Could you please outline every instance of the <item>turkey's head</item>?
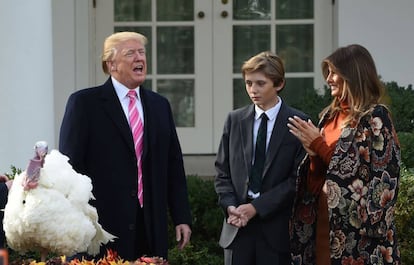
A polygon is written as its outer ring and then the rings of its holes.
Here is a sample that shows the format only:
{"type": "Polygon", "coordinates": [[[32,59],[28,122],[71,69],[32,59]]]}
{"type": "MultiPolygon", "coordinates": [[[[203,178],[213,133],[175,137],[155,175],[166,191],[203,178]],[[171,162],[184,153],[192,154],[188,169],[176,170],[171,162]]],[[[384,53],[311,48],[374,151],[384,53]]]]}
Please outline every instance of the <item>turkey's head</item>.
{"type": "Polygon", "coordinates": [[[44,159],[47,154],[48,150],[48,146],[47,142],[43,141],[40,141],[35,144],[34,148],[35,152],[35,156],[31,159],[26,170],[26,173],[22,183],[24,190],[29,190],[34,188],[37,187],[40,176],[40,170],[43,166],[44,162],[44,159]]]}

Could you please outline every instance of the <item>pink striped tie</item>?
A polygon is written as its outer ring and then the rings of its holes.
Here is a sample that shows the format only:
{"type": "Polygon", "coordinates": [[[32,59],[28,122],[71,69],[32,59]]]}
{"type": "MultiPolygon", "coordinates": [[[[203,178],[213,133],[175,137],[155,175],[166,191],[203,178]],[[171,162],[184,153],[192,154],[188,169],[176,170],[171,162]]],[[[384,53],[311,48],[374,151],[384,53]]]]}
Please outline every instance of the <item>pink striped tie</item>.
{"type": "Polygon", "coordinates": [[[128,108],[130,125],[133,136],[136,156],[137,157],[138,177],[138,196],[139,202],[141,207],[143,207],[143,194],[142,171],[142,163],[141,159],[143,147],[143,124],[141,119],[136,105],[137,95],[135,90],[131,90],[127,93],[130,100],[128,108]]]}

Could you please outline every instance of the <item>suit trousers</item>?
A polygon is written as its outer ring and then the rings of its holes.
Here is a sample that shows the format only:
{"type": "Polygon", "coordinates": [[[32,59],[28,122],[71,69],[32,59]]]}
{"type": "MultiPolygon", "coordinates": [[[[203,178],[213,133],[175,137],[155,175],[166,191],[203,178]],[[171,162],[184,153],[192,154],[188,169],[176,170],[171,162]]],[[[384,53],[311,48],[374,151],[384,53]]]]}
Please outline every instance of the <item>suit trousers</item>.
{"type": "Polygon", "coordinates": [[[240,229],[239,230],[234,240],[226,250],[225,248],[225,265],[290,265],[291,263],[290,253],[278,252],[269,245],[264,237],[259,218],[255,217],[249,221],[248,225],[240,229]]]}

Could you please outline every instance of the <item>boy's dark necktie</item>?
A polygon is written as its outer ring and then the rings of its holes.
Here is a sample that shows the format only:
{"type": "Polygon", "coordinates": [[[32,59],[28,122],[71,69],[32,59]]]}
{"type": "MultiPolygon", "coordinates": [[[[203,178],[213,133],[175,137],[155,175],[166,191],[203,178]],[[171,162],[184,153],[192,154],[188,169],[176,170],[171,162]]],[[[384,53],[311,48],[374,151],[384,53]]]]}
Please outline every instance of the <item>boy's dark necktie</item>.
{"type": "Polygon", "coordinates": [[[254,162],[251,171],[249,183],[249,187],[252,192],[257,193],[260,191],[262,179],[263,170],[265,161],[266,147],[267,125],[268,118],[266,114],[262,112],[261,117],[261,122],[259,127],[256,141],[255,156],[254,162]]]}

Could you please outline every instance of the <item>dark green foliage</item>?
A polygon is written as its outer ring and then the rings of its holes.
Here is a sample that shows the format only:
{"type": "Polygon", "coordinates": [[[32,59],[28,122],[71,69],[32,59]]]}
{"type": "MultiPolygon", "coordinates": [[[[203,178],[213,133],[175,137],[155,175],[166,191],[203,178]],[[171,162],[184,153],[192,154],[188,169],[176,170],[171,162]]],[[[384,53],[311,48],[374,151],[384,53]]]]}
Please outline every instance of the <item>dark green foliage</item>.
{"type": "Polygon", "coordinates": [[[399,132],[398,135],[401,147],[401,156],[403,163],[406,167],[410,169],[414,169],[414,131],[413,133],[403,132],[399,132]]]}
{"type": "Polygon", "coordinates": [[[414,133],[414,91],[412,85],[410,85],[406,88],[398,86],[397,82],[389,82],[385,83],[388,99],[393,119],[394,124],[397,132],[407,132],[414,133]]]}
{"type": "MultiPolygon", "coordinates": [[[[206,180],[196,176],[188,176],[187,181],[189,197],[193,220],[191,241],[191,245],[180,251],[175,246],[171,246],[168,259],[170,264],[213,265],[219,265],[223,263],[223,250],[218,244],[218,240],[220,235],[223,218],[223,214],[217,203],[217,196],[214,189],[214,182],[210,179],[206,180]]],[[[175,243],[175,229],[170,225],[170,233],[173,237],[168,240],[175,243]]]]}
{"type": "Polygon", "coordinates": [[[406,88],[398,86],[397,82],[385,82],[387,99],[386,100],[389,105],[394,125],[398,135],[402,150],[401,155],[403,163],[407,168],[414,168],[414,91],[412,85],[410,85],[406,88]]]}
{"type": "Polygon", "coordinates": [[[181,251],[176,248],[170,249],[169,254],[169,264],[192,265],[218,265],[223,264],[223,256],[215,254],[211,254],[208,247],[198,247],[198,248],[191,244],[187,246],[181,251]]]}
{"type": "Polygon", "coordinates": [[[5,174],[8,178],[8,179],[12,180],[10,179],[14,179],[14,177],[22,172],[22,170],[12,165],[10,168],[11,168],[11,172],[9,173],[5,173],[5,174]]]}
{"type": "Polygon", "coordinates": [[[296,95],[294,100],[289,98],[288,97],[287,101],[291,106],[300,110],[309,115],[314,124],[317,124],[319,120],[319,113],[327,106],[331,103],[332,99],[329,91],[325,86],[319,95],[314,88],[304,88],[300,94],[296,95]]]}
{"type": "MultiPolygon", "coordinates": [[[[17,265],[30,264],[30,262],[34,261],[38,262],[41,260],[39,252],[31,251],[28,252],[24,254],[22,254],[9,248],[8,247],[9,257],[9,264],[12,265],[17,265]]],[[[55,253],[51,253],[47,255],[46,260],[52,259],[58,257],[55,253]]]]}
{"type": "Polygon", "coordinates": [[[401,173],[399,190],[398,199],[395,212],[396,219],[397,235],[398,241],[400,248],[402,260],[402,264],[414,264],[414,229],[412,229],[414,226],[414,172],[406,169],[402,169],[401,173]]]}
{"type": "Polygon", "coordinates": [[[217,196],[214,189],[214,180],[204,180],[196,176],[188,176],[187,180],[189,196],[193,219],[193,225],[197,232],[192,236],[195,241],[203,240],[208,241],[218,241],[218,236],[219,236],[223,219],[223,215],[217,203],[217,196]]]}
{"type": "MultiPolygon", "coordinates": [[[[398,86],[397,82],[389,82],[384,83],[386,90],[385,102],[390,108],[394,124],[397,132],[407,132],[414,133],[414,91],[412,85],[410,85],[406,88],[398,86]]],[[[318,116],[323,109],[331,103],[332,99],[328,88],[324,87],[319,93],[315,89],[309,88],[303,88],[300,93],[293,96],[286,96],[286,100],[291,106],[301,110],[311,116],[313,122],[317,123],[319,119],[318,116]]]]}

